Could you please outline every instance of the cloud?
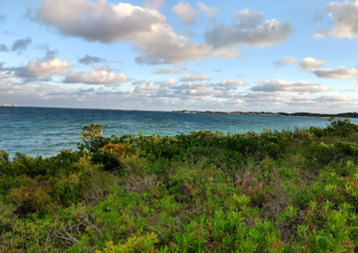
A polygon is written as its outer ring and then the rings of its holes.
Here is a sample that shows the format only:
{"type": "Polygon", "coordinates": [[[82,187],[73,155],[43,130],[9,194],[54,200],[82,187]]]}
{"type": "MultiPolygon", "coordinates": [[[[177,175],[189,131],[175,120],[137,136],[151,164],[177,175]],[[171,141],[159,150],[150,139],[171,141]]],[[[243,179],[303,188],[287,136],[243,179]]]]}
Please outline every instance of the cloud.
{"type": "Polygon", "coordinates": [[[212,84],[208,83],[184,83],[179,86],[175,86],[176,92],[175,94],[180,97],[183,96],[205,97],[217,96],[219,96],[224,92],[220,90],[214,90],[212,84]]]}
{"type": "Polygon", "coordinates": [[[258,85],[257,86],[253,86],[250,90],[256,92],[283,92],[281,91],[290,92],[296,92],[300,94],[310,94],[314,93],[323,92],[330,90],[328,87],[320,86],[319,84],[306,82],[307,81],[289,82],[283,80],[275,79],[277,80],[265,81],[257,81],[258,85]]]}
{"type": "Polygon", "coordinates": [[[297,58],[291,57],[287,57],[279,61],[274,62],[274,64],[276,67],[280,67],[292,64],[298,62],[299,59],[297,58]]]}
{"type": "Polygon", "coordinates": [[[332,2],[326,6],[326,10],[330,18],[330,22],[335,26],[330,30],[324,29],[314,34],[318,37],[322,37],[328,35],[338,38],[347,38],[354,39],[352,38],[358,39],[358,1],[352,1],[354,2],[347,1],[342,2],[332,2]]]}
{"type": "Polygon", "coordinates": [[[143,7],[149,9],[154,9],[156,10],[161,8],[165,3],[165,1],[163,0],[145,0],[143,4],[143,7]]]}
{"type": "Polygon", "coordinates": [[[338,106],[342,108],[349,107],[356,108],[358,105],[358,103],[356,97],[350,96],[345,96],[329,95],[325,95],[327,96],[323,96],[315,98],[314,97],[314,101],[319,105],[322,104],[327,107],[338,106]]]}
{"type": "Polygon", "coordinates": [[[0,67],[0,80],[3,80],[8,79],[14,77],[15,77],[14,74],[8,71],[2,71],[1,68],[1,64],[0,67]]]}
{"type": "Polygon", "coordinates": [[[27,65],[27,66],[19,68],[16,72],[17,72],[18,76],[23,77],[47,77],[55,75],[61,75],[65,74],[69,71],[70,67],[69,63],[67,61],[58,59],[59,58],[54,58],[56,59],[40,61],[38,60],[31,60],[27,65]]]}
{"type": "Polygon", "coordinates": [[[313,73],[318,77],[323,78],[330,78],[343,79],[347,79],[357,75],[358,74],[358,70],[353,68],[350,70],[343,66],[338,66],[337,68],[333,69],[313,69],[312,72],[313,73]]]}
{"type": "Polygon", "coordinates": [[[6,45],[2,44],[0,44],[0,52],[3,51],[7,51],[8,50],[6,45]]]}
{"type": "Polygon", "coordinates": [[[22,51],[26,50],[29,45],[30,45],[32,41],[30,37],[26,37],[28,38],[21,39],[14,41],[14,42],[10,49],[4,44],[0,44],[0,52],[3,51],[7,51],[11,50],[12,51],[22,51]]]}
{"type": "Polygon", "coordinates": [[[321,66],[325,64],[325,61],[321,60],[317,60],[311,57],[305,57],[300,64],[300,69],[303,71],[309,70],[309,69],[321,66]]]}
{"type": "Polygon", "coordinates": [[[164,68],[155,68],[155,74],[180,74],[185,72],[188,70],[185,68],[176,69],[164,68]]]}
{"type": "Polygon", "coordinates": [[[65,79],[64,82],[67,83],[74,83],[95,84],[102,84],[106,86],[115,86],[127,81],[128,81],[128,79],[125,74],[122,73],[117,75],[112,72],[110,72],[106,70],[99,70],[93,69],[89,72],[83,72],[71,73],[67,74],[65,79]]]}
{"type": "Polygon", "coordinates": [[[27,38],[16,40],[13,44],[11,48],[12,51],[21,51],[26,50],[29,45],[30,45],[32,40],[30,39],[32,38],[28,37],[27,38]]]}
{"type": "Polygon", "coordinates": [[[149,83],[137,86],[137,87],[133,89],[133,88],[128,92],[132,93],[136,93],[141,94],[151,95],[155,93],[159,90],[159,87],[153,83],[149,82],[149,83]]]}
{"type": "Polygon", "coordinates": [[[222,24],[214,27],[206,32],[205,36],[207,42],[216,48],[229,46],[239,44],[243,44],[255,47],[261,47],[274,45],[284,42],[287,36],[291,34],[293,30],[289,22],[281,22],[276,19],[268,20],[264,21],[264,17],[262,13],[253,13],[248,9],[244,9],[235,15],[238,20],[240,20],[240,23],[232,25],[228,25],[222,24]]]}
{"type": "Polygon", "coordinates": [[[56,50],[51,50],[48,45],[41,45],[39,48],[43,50],[45,50],[45,55],[40,59],[45,60],[51,60],[55,58],[56,58],[56,57],[58,53],[58,51],[56,50]]]}
{"type": "Polygon", "coordinates": [[[220,86],[229,88],[230,87],[236,87],[245,85],[245,82],[244,81],[228,80],[222,80],[219,84],[220,86]]]}
{"type": "Polygon", "coordinates": [[[79,59],[79,63],[86,64],[90,64],[99,63],[104,61],[105,60],[99,57],[87,55],[79,59]]]}
{"type": "Polygon", "coordinates": [[[181,77],[180,80],[180,81],[185,82],[191,82],[200,81],[211,80],[207,75],[203,75],[196,73],[191,73],[193,74],[188,74],[181,77]]]}
{"type": "Polygon", "coordinates": [[[176,85],[178,83],[172,78],[170,78],[162,82],[157,83],[162,87],[172,87],[176,85]]]}
{"type": "Polygon", "coordinates": [[[187,89],[182,91],[181,95],[186,96],[206,97],[215,96],[221,96],[219,95],[223,92],[218,90],[199,89],[187,89]]]}
{"type": "Polygon", "coordinates": [[[177,4],[173,6],[172,10],[182,21],[185,25],[192,25],[196,23],[196,19],[200,16],[199,13],[192,8],[189,3],[181,1],[177,4]]]}
{"type": "Polygon", "coordinates": [[[227,58],[238,56],[238,50],[234,49],[224,49],[216,50],[211,46],[204,43],[193,43],[186,37],[178,34],[166,21],[166,17],[154,9],[147,9],[126,3],[111,4],[103,0],[94,2],[90,0],[79,0],[75,1],[71,0],[45,0],[41,6],[36,11],[35,19],[46,24],[57,27],[63,34],[83,38],[89,41],[98,41],[104,43],[111,43],[122,41],[131,43],[140,53],[136,60],[139,63],[152,64],[176,64],[186,62],[190,60],[201,59],[211,56],[216,56],[227,58]]]}
{"type": "Polygon", "coordinates": [[[209,7],[203,3],[202,2],[198,2],[198,6],[201,12],[205,13],[206,15],[210,17],[214,17],[219,9],[218,7],[209,7]]]}

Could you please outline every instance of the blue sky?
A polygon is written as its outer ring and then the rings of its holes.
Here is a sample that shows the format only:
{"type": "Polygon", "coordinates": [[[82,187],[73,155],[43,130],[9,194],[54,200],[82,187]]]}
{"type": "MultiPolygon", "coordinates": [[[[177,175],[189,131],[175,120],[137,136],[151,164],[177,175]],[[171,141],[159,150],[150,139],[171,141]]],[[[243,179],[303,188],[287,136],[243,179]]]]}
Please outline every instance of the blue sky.
{"type": "Polygon", "coordinates": [[[0,0],[0,104],[10,103],[25,106],[36,106],[152,110],[168,111],[185,109],[229,111],[295,111],[328,112],[357,111],[358,101],[358,1],[291,0],[285,1],[272,0],[266,1],[167,1],[159,0],[133,1],[77,0],[0,0]]]}

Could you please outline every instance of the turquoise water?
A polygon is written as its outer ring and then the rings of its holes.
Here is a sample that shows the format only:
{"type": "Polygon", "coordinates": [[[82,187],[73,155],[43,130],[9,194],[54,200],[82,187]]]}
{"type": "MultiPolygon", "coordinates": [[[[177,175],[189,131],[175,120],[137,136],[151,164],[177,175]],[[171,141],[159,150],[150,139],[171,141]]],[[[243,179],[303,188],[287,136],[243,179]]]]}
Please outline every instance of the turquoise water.
{"type": "MultiPolygon", "coordinates": [[[[327,118],[272,116],[242,115],[216,114],[186,114],[165,112],[132,111],[110,110],[80,109],[20,107],[14,108],[0,107],[0,149],[7,151],[12,158],[18,152],[34,157],[40,155],[44,157],[55,155],[63,149],[77,149],[77,144],[80,140],[80,133],[84,125],[91,122],[104,124],[104,136],[142,133],[146,135],[157,134],[173,136],[182,132],[187,133],[204,129],[215,131],[235,133],[242,133],[250,131],[262,132],[263,129],[292,129],[296,126],[300,128],[315,126],[325,127],[328,123],[327,118]]],[[[352,119],[352,123],[358,123],[358,119],[352,119]]]]}

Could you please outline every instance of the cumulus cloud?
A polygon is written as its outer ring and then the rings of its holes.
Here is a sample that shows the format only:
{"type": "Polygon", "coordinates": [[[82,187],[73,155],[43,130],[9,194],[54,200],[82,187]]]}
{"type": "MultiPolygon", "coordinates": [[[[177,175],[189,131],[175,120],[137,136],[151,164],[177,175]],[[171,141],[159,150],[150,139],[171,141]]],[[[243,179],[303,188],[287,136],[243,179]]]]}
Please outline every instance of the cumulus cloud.
{"type": "Polygon", "coordinates": [[[280,67],[292,64],[298,62],[299,59],[297,58],[291,57],[287,57],[283,59],[278,61],[274,62],[274,64],[276,67],[280,67]]]}
{"type": "Polygon", "coordinates": [[[99,63],[104,61],[105,60],[99,57],[87,55],[79,59],[79,63],[86,64],[90,64],[99,63]]]}
{"type": "Polygon", "coordinates": [[[204,97],[219,96],[224,92],[220,90],[215,90],[210,83],[184,83],[179,86],[175,86],[177,96],[185,96],[204,97]]]}
{"type": "Polygon", "coordinates": [[[306,71],[312,68],[318,67],[324,65],[325,63],[326,62],[322,60],[318,60],[311,57],[305,57],[300,64],[300,68],[302,71],[306,71]]]}
{"type": "Polygon", "coordinates": [[[219,84],[220,86],[229,88],[230,87],[236,87],[245,85],[245,82],[244,81],[228,80],[222,80],[219,84]]]}
{"type": "Polygon", "coordinates": [[[187,89],[182,91],[181,95],[188,96],[196,96],[200,97],[213,96],[221,96],[219,95],[223,92],[218,90],[199,89],[187,89]]]}
{"type": "Polygon", "coordinates": [[[357,108],[358,105],[357,98],[352,96],[345,96],[329,95],[325,95],[327,96],[323,96],[315,98],[314,97],[314,101],[318,104],[316,105],[322,105],[322,104],[327,107],[332,107],[332,106],[336,107],[347,108],[351,107],[352,108],[357,108]]]}
{"type": "Polygon", "coordinates": [[[193,73],[185,75],[180,78],[180,81],[185,82],[190,82],[201,81],[210,80],[210,79],[207,75],[203,75],[198,73],[193,73]]]}
{"type": "MultiPolygon", "coordinates": [[[[105,89],[101,87],[93,88],[94,87],[86,88],[75,88],[71,86],[67,86],[44,83],[39,84],[38,82],[23,84],[22,83],[6,82],[0,80],[0,101],[8,101],[8,103],[21,105],[52,106],[62,106],[64,105],[72,107],[78,107],[85,108],[83,107],[93,108],[94,103],[99,108],[122,108],[123,102],[125,101],[130,102],[136,98],[130,98],[123,92],[105,89]]],[[[129,106],[128,109],[132,107],[129,106]]]]}
{"type": "Polygon", "coordinates": [[[193,43],[186,37],[178,34],[166,21],[166,17],[155,9],[148,9],[126,3],[113,4],[103,0],[94,2],[90,0],[79,0],[75,1],[71,0],[45,0],[41,6],[37,9],[35,17],[39,21],[56,27],[64,34],[83,38],[89,41],[99,41],[103,43],[111,43],[121,41],[130,42],[140,53],[136,60],[139,63],[154,64],[176,64],[185,62],[190,60],[201,59],[210,56],[218,56],[226,58],[238,56],[238,51],[234,49],[217,50],[210,46],[204,43],[193,43]],[[56,12],[52,11],[56,8],[56,12]]]}
{"type": "Polygon", "coordinates": [[[127,81],[128,81],[128,79],[125,74],[122,73],[117,75],[112,72],[110,72],[106,70],[99,70],[93,69],[89,72],[83,72],[71,73],[67,74],[65,79],[64,82],[67,83],[74,83],[95,84],[102,84],[106,86],[115,86],[127,81]]]}
{"type": "Polygon", "coordinates": [[[352,38],[358,39],[358,1],[352,1],[354,2],[347,1],[342,2],[332,2],[326,6],[326,11],[329,15],[330,19],[330,23],[334,25],[333,29],[329,30],[325,29],[320,31],[315,34],[318,38],[326,35],[330,35],[337,38],[347,38],[354,39],[352,38]]]}
{"type": "Polygon", "coordinates": [[[224,47],[237,44],[243,44],[256,47],[260,47],[269,46],[282,43],[293,30],[289,22],[281,22],[276,19],[268,20],[264,21],[264,17],[262,13],[254,13],[249,10],[251,9],[244,9],[236,14],[235,17],[241,21],[237,24],[231,25],[222,24],[214,27],[206,32],[206,41],[215,47],[215,48],[224,47]]]}
{"type": "Polygon", "coordinates": [[[328,78],[345,79],[352,78],[352,77],[357,75],[358,71],[358,70],[353,68],[351,69],[347,69],[346,67],[342,66],[338,66],[337,68],[333,69],[313,69],[312,71],[317,77],[324,78],[328,78]]]}
{"type": "Polygon", "coordinates": [[[29,45],[30,45],[32,40],[30,39],[32,38],[28,37],[27,38],[16,40],[13,44],[11,48],[12,51],[21,51],[26,50],[29,45]]]}
{"type": "Polygon", "coordinates": [[[145,84],[137,86],[133,89],[133,88],[128,92],[133,93],[135,93],[148,95],[152,95],[156,93],[159,89],[159,87],[153,83],[150,82],[145,84]]]}
{"type": "Polygon", "coordinates": [[[209,7],[203,3],[202,2],[198,2],[198,6],[201,12],[205,13],[206,15],[210,17],[214,17],[219,9],[218,7],[209,7]]]}
{"type": "Polygon", "coordinates": [[[185,72],[188,70],[185,68],[176,69],[166,68],[156,68],[155,70],[155,74],[180,74],[185,72]]]}
{"type": "Polygon", "coordinates": [[[0,80],[3,80],[8,79],[14,77],[14,74],[8,71],[2,71],[1,68],[1,64],[0,66],[0,80]]]}
{"type": "Polygon", "coordinates": [[[281,91],[290,92],[296,92],[302,94],[309,94],[328,91],[329,89],[328,87],[320,86],[319,84],[306,82],[307,81],[289,82],[283,80],[275,79],[277,80],[263,81],[257,81],[258,85],[252,87],[250,90],[256,92],[283,92],[281,91]]]}
{"type": "Polygon", "coordinates": [[[61,59],[56,58],[54,59],[41,61],[37,60],[33,60],[29,61],[27,65],[24,67],[19,68],[17,71],[18,76],[23,77],[47,77],[55,75],[61,75],[65,74],[69,71],[70,67],[69,63],[65,60],[61,60],[61,59]]]}
{"type": "Polygon", "coordinates": [[[177,4],[173,6],[172,10],[182,21],[185,25],[192,25],[196,23],[196,19],[200,16],[199,13],[192,8],[189,3],[181,1],[177,4]]]}
{"type": "Polygon", "coordinates": [[[159,85],[162,87],[172,87],[176,85],[178,83],[172,78],[170,78],[162,82],[159,82],[159,85]]]}

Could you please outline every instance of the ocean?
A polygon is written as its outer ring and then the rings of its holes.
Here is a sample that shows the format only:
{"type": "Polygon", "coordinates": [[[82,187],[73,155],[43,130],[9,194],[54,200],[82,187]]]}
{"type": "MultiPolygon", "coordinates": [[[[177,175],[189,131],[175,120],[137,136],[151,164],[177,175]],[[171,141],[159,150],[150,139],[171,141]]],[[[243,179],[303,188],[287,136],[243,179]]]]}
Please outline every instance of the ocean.
{"type": "MultiPolygon", "coordinates": [[[[49,157],[57,154],[64,149],[76,150],[81,137],[80,133],[85,125],[92,122],[104,125],[104,136],[144,133],[144,135],[159,134],[163,136],[173,136],[182,133],[189,133],[193,131],[205,130],[218,131],[225,133],[244,133],[250,131],[261,132],[265,129],[279,130],[283,129],[292,130],[296,126],[300,128],[307,128],[311,126],[326,127],[329,123],[327,118],[311,117],[278,116],[258,115],[205,114],[189,114],[166,112],[87,109],[50,108],[28,107],[0,107],[0,148],[6,151],[12,158],[18,152],[34,157],[38,156],[49,157]]],[[[358,124],[358,119],[351,119],[351,122],[358,124]]]]}

